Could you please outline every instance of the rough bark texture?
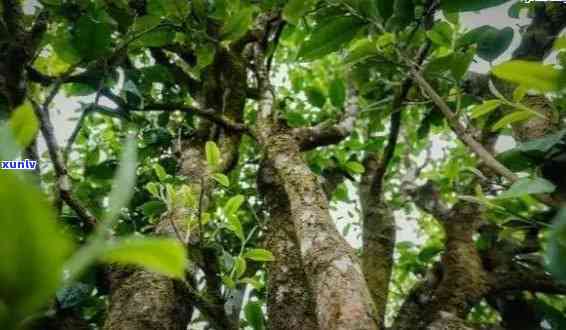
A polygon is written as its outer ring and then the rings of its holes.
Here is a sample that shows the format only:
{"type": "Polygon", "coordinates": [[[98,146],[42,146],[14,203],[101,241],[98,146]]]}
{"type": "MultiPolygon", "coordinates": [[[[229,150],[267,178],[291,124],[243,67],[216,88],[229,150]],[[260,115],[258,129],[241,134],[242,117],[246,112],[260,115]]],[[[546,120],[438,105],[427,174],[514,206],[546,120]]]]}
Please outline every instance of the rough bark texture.
{"type": "MultiPolygon", "coordinates": [[[[328,201],[325,196],[320,183],[303,160],[294,136],[284,131],[272,132],[263,143],[265,149],[264,172],[272,174],[263,178],[266,183],[277,188],[281,194],[278,198],[293,224],[299,245],[305,272],[315,300],[317,317],[320,329],[376,329],[373,305],[362,272],[359,261],[353,250],[338,232],[334,225],[328,209],[328,201]]],[[[270,211],[275,210],[273,205],[269,205],[270,211]]]]}
{"type": "MultiPolygon", "coordinates": [[[[416,286],[405,302],[394,324],[394,329],[426,329],[434,324],[443,324],[438,320],[449,314],[458,319],[465,319],[470,309],[484,297],[491,289],[488,272],[484,268],[483,262],[476,248],[473,238],[482,219],[482,210],[476,205],[461,200],[449,209],[438,199],[439,194],[433,184],[429,183],[419,188],[409,192],[419,207],[434,216],[444,228],[445,236],[445,250],[439,265],[432,269],[427,280],[416,286]]],[[[454,322],[452,329],[467,329],[466,325],[462,322],[454,322]]]]}
{"type": "Polygon", "coordinates": [[[539,61],[543,59],[549,54],[552,49],[556,36],[563,30],[566,25],[566,10],[562,4],[558,3],[548,3],[544,4],[535,4],[535,12],[533,20],[527,29],[522,35],[521,44],[513,53],[513,58],[518,59],[534,61],[539,61]]]}
{"type": "Polygon", "coordinates": [[[262,166],[258,179],[258,184],[261,194],[265,196],[265,202],[270,206],[270,221],[266,234],[265,245],[273,254],[276,260],[268,264],[267,275],[268,291],[267,298],[268,328],[273,330],[294,329],[318,329],[315,311],[315,305],[303,266],[299,246],[295,232],[293,223],[289,217],[288,212],[289,207],[284,199],[280,199],[285,193],[278,190],[278,186],[269,183],[274,174],[269,172],[268,168],[262,166]]]}
{"type": "Polygon", "coordinates": [[[393,216],[392,211],[383,200],[381,188],[381,182],[375,182],[376,178],[377,172],[383,170],[379,168],[379,162],[376,158],[370,156],[364,163],[366,174],[362,177],[362,181],[360,187],[360,198],[362,209],[363,228],[362,237],[363,246],[362,263],[365,278],[374,303],[376,307],[376,313],[379,321],[378,325],[382,326],[384,321],[393,263],[393,256],[395,244],[395,220],[393,216]]]}
{"type": "MultiPolygon", "coordinates": [[[[154,273],[138,269],[121,279],[113,278],[111,288],[112,292],[111,299],[111,304],[104,328],[110,330],[128,330],[145,329],[168,330],[185,330],[192,315],[192,307],[184,284],[154,273]]],[[[113,276],[117,275],[115,270],[113,276]]]]}
{"type": "Polygon", "coordinates": [[[448,312],[464,319],[468,311],[488,292],[488,279],[478,252],[475,245],[473,238],[480,220],[478,209],[477,205],[465,202],[458,202],[451,211],[448,218],[443,221],[446,237],[445,251],[441,260],[444,268],[443,277],[435,293],[435,298],[431,304],[432,310],[448,312]]]}

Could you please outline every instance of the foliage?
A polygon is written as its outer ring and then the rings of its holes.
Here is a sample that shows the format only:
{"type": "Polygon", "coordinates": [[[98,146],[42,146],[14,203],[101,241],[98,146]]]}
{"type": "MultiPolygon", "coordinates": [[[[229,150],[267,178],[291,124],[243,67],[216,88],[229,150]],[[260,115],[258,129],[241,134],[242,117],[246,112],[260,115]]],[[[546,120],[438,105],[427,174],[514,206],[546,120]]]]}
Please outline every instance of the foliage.
{"type": "MultiPolygon", "coordinates": [[[[261,49],[271,66],[275,104],[274,121],[285,129],[326,128],[343,121],[352,105],[359,107],[353,131],[340,142],[303,151],[308,168],[332,188],[328,194],[333,216],[343,236],[359,250],[363,236],[363,185],[374,168],[370,160],[384,161],[383,153],[391,140],[389,118],[401,112],[401,133],[379,187],[383,201],[394,213],[399,235],[395,248],[387,318],[390,324],[414,284],[428,279],[446,251],[447,232],[441,220],[416,206],[407,186],[433,183],[437,190],[429,193],[450,208],[465,200],[482,213],[481,228],[470,238],[481,256],[492,261],[490,254],[528,244],[533,231],[539,248],[514,272],[532,268],[545,258],[545,267],[558,279],[566,280],[566,214],[546,201],[564,198],[563,173],[566,133],[563,117],[566,109],[566,37],[555,40],[556,63],[505,58],[514,38],[522,38],[528,31],[514,29],[513,21],[501,29],[487,24],[470,30],[461,18],[471,12],[508,8],[511,20],[520,16],[523,9],[533,16],[537,5],[507,0],[471,1],[458,0],[440,1],[433,22],[426,22],[428,0],[267,0],[263,1],[147,0],[144,8],[136,8],[138,1],[43,0],[34,14],[24,13],[26,29],[30,31],[41,10],[49,14],[49,23],[38,43],[37,56],[26,65],[26,98],[12,110],[5,95],[0,95],[0,160],[23,159],[42,126],[37,110],[54,93],[81,104],[75,107],[78,129],[75,139],[62,152],[66,178],[62,179],[47,150],[39,156],[41,185],[31,173],[0,171],[0,260],[0,328],[14,329],[33,319],[71,309],[94,328],[102,328],[109,297],[96,275],[106,265],[131,265],[167,276],[189,286],[192,296],[207,303],[214,299],[208,276],[214,278],[223,303],[231,292],[248,292],[237,313],[241,328],[267,329],[268,265],[279,260],[265,246],[271,224],[268,209],[257,186],[257,177],[265,161],[265,151],[259,143],[258,96],[252,94],[261,83],[255,51],[261,49]],[[451,124],[410,74],[416,68],[466,128],[464,133],[486,145],[492,140],[500,142],[491,151],[497,161],[519,177],[513,183],[490,170],[478,155],[459,140],[451,124]],[[98,220],[93,229],[79,213],[60,199],[62,181],[78,204],[98,220]],[[472,90],[471,68],[473,64],[488,67],[491,75],[481,91],[472,90]],[[521,139],[519,129],[535,132],[529,124],[536,121],[553,123],[534,138],[521,139]],[[249,81],[248,91],[235,90],[230,75],[241,68],[249,81]],[[233,114],[230,106],[238,93],[246,94],[241,113],[233,114]],[[199,163],[185,154],[188,144],[197,141],[199,163]],[[399,106],[393,103],[407,78],[411,85],[399,106]],[[154,237],[174,217],[173,235],[154,237]],[[531,99],[545,96],[550,114],[542,111],[531,99]],[[260,34],[264,23],[278,27],[269,38],[260,34]],[[240,50],[242,64],[229,66],[234,48],[240,50]],[[192,267],[200,268],[193,284],[186,278],[192,267]],[[415,63],[422,45],[426,45],[423,65],[415,63]],[[186,175],[185,168],[197,168],[199,175],[186,175]],[[232,128],[225,121],[238,123],[246,129],[232,128]],[[52,82],[34,81],[33,75],[42,77],[52,82]],[[203,138],[202,125],[212,128],[203,138]],[[227,155],[236,149],[235,161],[227,155]]],[[[539,318],[559,330],[566,307],[560,296],[525,293],[539,318]]],[[[469,321],[484,324],[499,322],[501,313],[496,302],[483,300],[470,307],[469,321]]],[[[0,23],[0,48],[10,40],[0,23]]],[[[56,97],[52,109],[62,107],[56,97]]]]}

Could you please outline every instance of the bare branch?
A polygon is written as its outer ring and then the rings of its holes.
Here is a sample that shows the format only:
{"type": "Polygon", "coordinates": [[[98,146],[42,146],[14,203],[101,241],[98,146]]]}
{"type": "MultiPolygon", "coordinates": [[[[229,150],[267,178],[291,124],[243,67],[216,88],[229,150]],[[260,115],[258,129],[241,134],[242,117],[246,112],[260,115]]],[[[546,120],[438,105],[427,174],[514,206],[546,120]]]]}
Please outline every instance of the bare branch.
{"type": "Polygon", "coordinates": [[[30,99],[31,103],[40,123],[40,129],[46,143],[49,155],[53,165],[57,181],[56,183],[60,197],[77,215],[84,223],[86,225],[92,228],[96,225],[97,221],[95,217],[74,198],[71,193],[70,180],[68,176],[68,173],[61,156],[54,132],[54,130],[46,109],[39,106],[34,100],[30,99]]]}
{"type": "Polygon", "coordinates": [[[178,111],[190,113],[193,113],[219,125],[226,129],[239,132],[244,132],[252,136],[254,136],[249,128],[244,124],[236,122],[223,116],[219,116],[213,109],[203,109],[196,107],[190,106],[180,103],[151,103],[145,105],[143,109],[131,109],[131,111],[170,111],[168,112],[178,111]]]}

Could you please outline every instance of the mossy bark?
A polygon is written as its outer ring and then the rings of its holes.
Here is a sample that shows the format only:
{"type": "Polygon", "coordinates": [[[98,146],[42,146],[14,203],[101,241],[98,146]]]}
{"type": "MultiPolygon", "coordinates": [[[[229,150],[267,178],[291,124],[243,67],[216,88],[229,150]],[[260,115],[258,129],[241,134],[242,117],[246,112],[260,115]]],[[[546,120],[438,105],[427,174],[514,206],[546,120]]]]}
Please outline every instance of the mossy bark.
{"type": "Polygon", "coordinates": [[[392,271],[395,242],[395,220],[391,210],[383,200],[381,184],[381,176],[376,179],[377,172],[383,170],[379,168],[379,162],[376,156],[369,156],[364,163],[365,170],[360,187],[360,198],[362,209],[362,264],[364,275],[374,303],[376,307],[376,313],[378,320],[378,326],[383,327],[386,309],[390,282],[392,271]]]}
{"type": "Polygon", "coordinates": [[[267,298],[268,328],[272,330],[297,329],[318,329],[315,311],[315,305],[302,262],[300,250],[293,224],[288,212],[289,207],[285,199],[281,199],[285,192],[279,191],[280,185],[273,185],[273,174],[268,167],[262,166],[258,178],[258,187],[266,202],[270,207],[270,219],[266,232],[265,247],[273,253],[275,260],[267,265],[267,298]]]}
{"type": "MultiPolygon", "coordinates": [[[[297,240],[304,269],[315,304],[319,329],[331,330],[346,329],[350,330],[377,329],[374,307],[360,266],[360,262],[354,251],[337,231],[329,212],[328,202],[318,178],[312,173],[303,159],[295,138],[285,128],[261,135],[267,138],[261,143],[264,148],[263,174],[263,181],[275,188],[272,193],[277,193],[276,200],[268,205],[270,213],[284,212],[292,223],[297,240]]],[[[270,225],[277,225],[273,220],[270,225]]]]}

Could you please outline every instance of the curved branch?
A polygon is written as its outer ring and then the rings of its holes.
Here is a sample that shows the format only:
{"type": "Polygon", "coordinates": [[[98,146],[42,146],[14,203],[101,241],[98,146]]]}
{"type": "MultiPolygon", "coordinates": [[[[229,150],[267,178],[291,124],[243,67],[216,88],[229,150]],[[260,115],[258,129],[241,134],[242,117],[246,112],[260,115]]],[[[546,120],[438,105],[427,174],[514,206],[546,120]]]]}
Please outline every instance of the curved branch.
{"type": "Polygon", "coordinates": [[[518,181],[518,176],[502,164],[474,138],[460,122],[455,114],[441,97],[418,71],[414,68],[411,69],[411,74],[420,87],[421,87],[439,109],[447,120],[448,124],[459,139],[467,146],[490,168],[500,175],[512,182],[518,181]]]}
{"type": "Polygon", "coordinates": [[[566,283],[557,281],[548,274],[542,270],[530,270],[522,266],[522,269],[518,271],[517,269],[509,270],[502,272],[495,271],[491,279],[492,285],[492,294],[500,294],[509,291],[527,291],[544,293],[549,294],[566,294],[566,283]]]}
{"type": "Polygon", "coordinates": [[[190,113],[193,113],[219,125],[229,130],[246,133],[253,137],[254,136],[249,128],[244,124],[236,122],[223,116],[219,116],[213,109],[203,109],[179,103],[151,103],[145,105],[143,109],[131,109],[131,111],[138,111],[142,112],[149,111],[178,111],[190,113]]]}
{"type": "Polygon", "coordinates": [[[31,104],[40,123],[40,130],[45,140],[49,155],[52,162],[57,180],[56,184],[60,197],[77,215],[83,222],[86,225],[91,229],[96,225],[97,221],[95,217],[75,199],[71,192],[70,181],[66,167],[61,156],[55,136],[53,127],[47,112],[47,108],[40,107],[35,101],[30,99],[31,104]]]}
{"type": "Polygon", "coordinates": [[[348,137],[354,130],[355,124],[359,111],[357,93],[351,85],[348,88],[347,102],[344,115],[340,121],[334,125],[324,122],[313,127],[297,128],[292,131],[302,151],[306,151],[314,149],[318,147],[326,146],[336,144],[348,137]]]}

